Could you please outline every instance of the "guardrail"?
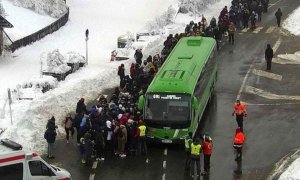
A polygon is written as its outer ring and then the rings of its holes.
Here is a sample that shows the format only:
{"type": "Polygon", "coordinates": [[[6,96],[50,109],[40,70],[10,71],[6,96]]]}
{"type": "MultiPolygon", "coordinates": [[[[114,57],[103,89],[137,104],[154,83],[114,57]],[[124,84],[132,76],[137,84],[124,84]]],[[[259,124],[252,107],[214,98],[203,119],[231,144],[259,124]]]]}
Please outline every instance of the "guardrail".
{"type": "Polygon", "coordinates": [[[41,39],[47,35],[52,33],[56,31],[66,24],[69,18],[69,8],[67,8],[67,12],[61,17],[56,21],[52,23],[44,28],[36,32],[21,39],[14,41],[9,47],[9,49],[13,52],[17,49],[28,45],[32,43],[41,39]]]}

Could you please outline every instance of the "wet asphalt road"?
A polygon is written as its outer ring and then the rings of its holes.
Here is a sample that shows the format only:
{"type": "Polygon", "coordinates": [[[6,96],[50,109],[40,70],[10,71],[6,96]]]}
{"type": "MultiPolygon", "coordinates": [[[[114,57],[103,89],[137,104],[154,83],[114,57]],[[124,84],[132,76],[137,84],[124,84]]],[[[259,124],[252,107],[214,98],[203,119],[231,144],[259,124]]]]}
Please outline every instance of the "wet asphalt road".
{"type": "MultiPolygon", "coordinates": [[[[280,37],[280,45],[275,54],[293,53],[299,50],[300,44],[300,39],[291,35],[287,35],[276,27],[272,33],[266,33],[268,28],[275,25],[274,12],[280,7],[284,14],[288,14],[296,7],[300,6],[300,0],[288,0],[274,1],[270,0],[269,12],[262,17],[263,21],[260,26],[264,27],[259,33],[243,32],[237,32],[235,45],[224,44],[219,52],[217,57],[219,62],[218,79],[214,92],[213,97],[201,122],[200,132],[208,131],[212,136],[214,143],[214,148],[211,160],[211,176],[200,179],[223,180],[234,180],[239,179],[262,180],[267,178],[275,163],[287,154],[300,146],[298,139],[300,132],[297,128],[300,124],[299,120],[300,116],[300,100],[281,100],[264,98],[254,93],[249,93],[244,89],[247,85],[277,94],[292,95],[299,95],[300,90],[299,71],[300,65],[273,64],[271,73],[283,75],[281,81],[255,75],[251,70],[255,69],[264,71],[266,67],[264,60],[264,50],[269,42],[273,47],[280,37]],[[246,137],[246,143],[243,150],[243,158],[241,163],[235,163],[232,142],[236,126],[235,118],[231,116],[233,104],[237,96],[248,105],[248,116],[243,124],[246,137]]],[[[62,140],[57,140],[55,148],[57,158],[51,162],[60,165],[69,170],[74,180],[82,180],[89,179],[91,173],[95,175],[93,179],[106,180],[122,179],[127,180],[136,179],[153,180],[192,179],[184,169],[184,163],[185,155],[182,147],[166,145],[155,145],[150,147],[148,156],[129,156],[123,159],[107,155],[105,161],[98,163],[95,171],[81,164],[75,140],[71,144],[67,144],[62,140]]]]}

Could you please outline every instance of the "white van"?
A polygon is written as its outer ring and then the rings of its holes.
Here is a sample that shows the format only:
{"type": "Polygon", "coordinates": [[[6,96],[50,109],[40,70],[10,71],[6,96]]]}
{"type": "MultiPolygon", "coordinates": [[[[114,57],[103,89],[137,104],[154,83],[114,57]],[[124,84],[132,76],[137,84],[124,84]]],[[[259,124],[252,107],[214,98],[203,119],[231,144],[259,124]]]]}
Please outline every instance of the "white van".
{"type": "Polygon", "coordinates": [[[7,139],[2,139],[0,142],[0,179],[3,180],[71,180],[71,176],[69,172],[61,168],[56,167],[52,165],[50,165],[46,162],[36,153],[22,150],[22,146],[19,144],[7,139]]]}

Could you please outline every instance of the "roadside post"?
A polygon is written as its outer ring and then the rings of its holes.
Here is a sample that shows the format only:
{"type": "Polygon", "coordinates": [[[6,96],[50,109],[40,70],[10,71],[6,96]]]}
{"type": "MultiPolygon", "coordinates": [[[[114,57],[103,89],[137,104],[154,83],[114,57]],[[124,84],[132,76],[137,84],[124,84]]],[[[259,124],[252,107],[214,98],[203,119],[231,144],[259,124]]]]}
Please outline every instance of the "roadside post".
{"type": "Polygon", "coordinates": [[[89,34],[89,30],[87,28],[85,32],[86,40],[85,38],[86,42],[86,63],[88,66],[88,41],[89,37],[88,39],[89,34]]]}
{"type": "Polygon", "coordinates": [[[12,119],[12,114],[11,107],[12,101],[10,88],[8,88],[8,94],[9,106],[10,116],[11,122],[11,126],[13,124],[12,119]]]}

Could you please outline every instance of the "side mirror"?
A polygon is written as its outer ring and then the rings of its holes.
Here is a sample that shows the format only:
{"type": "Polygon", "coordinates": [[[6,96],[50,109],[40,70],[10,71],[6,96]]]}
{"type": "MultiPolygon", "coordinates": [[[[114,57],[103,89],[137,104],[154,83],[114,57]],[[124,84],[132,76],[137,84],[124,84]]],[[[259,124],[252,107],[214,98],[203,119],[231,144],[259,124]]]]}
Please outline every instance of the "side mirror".
{"type": "Polygon", "coordinates": [[[194,95],[192,103],[193,109],[198,109],[199,103],[198,98],[195,96],[194,95]]]}
{"type": "Polygon", "coordinates": [[[143,110],[144,102],[145,100],[144,95],[140,95],[142,96],[139,96],[138,103],[138,110],[141,111],[143,110]]]}

